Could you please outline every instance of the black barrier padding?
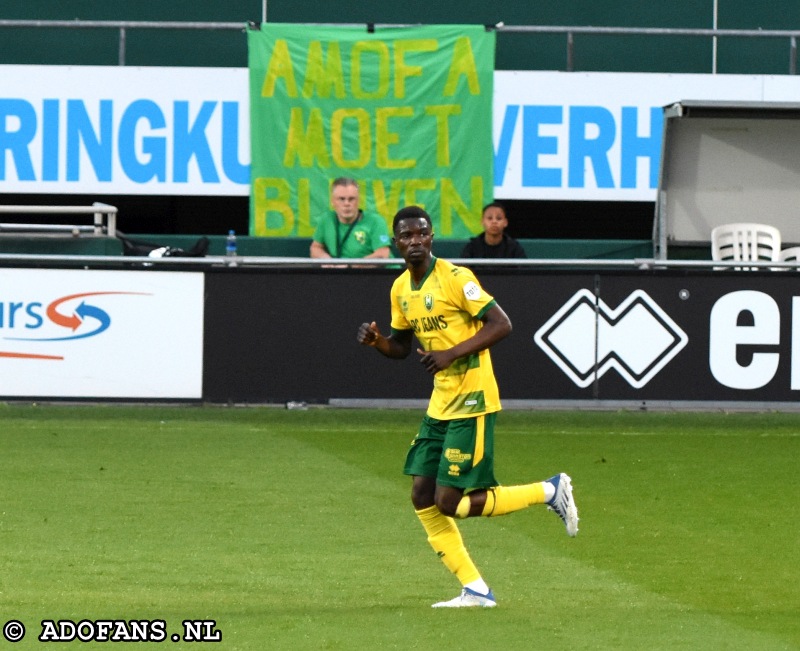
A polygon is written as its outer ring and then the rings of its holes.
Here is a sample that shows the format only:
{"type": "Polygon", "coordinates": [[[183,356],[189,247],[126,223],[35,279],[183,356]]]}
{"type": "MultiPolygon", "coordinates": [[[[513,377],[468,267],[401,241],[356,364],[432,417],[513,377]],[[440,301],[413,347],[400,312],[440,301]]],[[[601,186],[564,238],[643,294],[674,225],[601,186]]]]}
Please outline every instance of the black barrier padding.
{"type": "Polygon", "coordinates": [[[412,358],[402,361],[390,360],[356,342],[356,333],[361,322],[375,320],[386,335],[390,329],[389,291],[396,272],[378,270],[294,271],[267,272],[238,270],[234,273],[211,273],[206,276],[205,356],[204,395],[210,401],[282,403],[291,400],[326,402],[331,398],[426,398],[430,393],[430,380],[412,358]]]}
{"type": "MultiPolygon", "coordinates": [[[[493,294],[512,320],[514,332],[491,352],[502,398],[518,400],[687,400],[790,401],[797,398],[791,387],[794,294],[800,294],[800,276],[794,272],[715,273],[711,271],[622,271],[608,272],[475,269],[486,290],[493,294]],[[580,304],[582,328],[551,327],[551,343],[562,352],[547,352],[534,342],[534,335],[580,292],[603,299],[603,311],[589,299],[580,304]],[[593,377],[594,359],[587,360],[587,346],[594,347],[595,330],[591,315],[601,324],[600,368],[614,360],[629,376],[610,366],[600,377],[593,377]],[[659,368],[655,365],[677,339],[673,326],[688,337],[687,343],[659,368]],[[574,363],[575,380],[553,361],[554,355],[574,363]],[[746,339],[757,329],[754,343],[746,339]],[[710,361],[712,348],[717,362],[710,361]]],[[[375,319],[384,334],[390,331],[389,291],[397,270],[237,269],[214,270],[206,274],[204,399],[214,402],[282,403],[291,400],[325,403],[332,398],[425,399],[431,394],[431,379],[416,362],[415,352],[405,361],[390,360],[355,342],[359,323],[375,319]]]]}

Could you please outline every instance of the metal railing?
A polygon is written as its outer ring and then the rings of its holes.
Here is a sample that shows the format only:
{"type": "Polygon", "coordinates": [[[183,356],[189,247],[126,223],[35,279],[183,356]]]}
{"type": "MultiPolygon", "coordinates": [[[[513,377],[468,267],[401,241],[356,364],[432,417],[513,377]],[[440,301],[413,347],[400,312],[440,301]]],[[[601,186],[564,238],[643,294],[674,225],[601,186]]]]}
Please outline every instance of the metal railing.
{"type": "MultiPolygon", "coordinates": [[[[566,34],[566,70],[570,72],[574,71],[574,35],[579,34],[607,35],[652,36],[693,37],[711,38],[716,46],[716,40],[723,37],[766,38],[787,39],[789,47],[789,74],[793,75],[797,73],[797,40],[800,36],[800,30],[758,30],[683,28],[638,28],[616,27],[562,26],[506,26],[501,24],[496,27],[497,31],[508,32],[547,34],[566,34]]],[[[716,74],[716,55],[712,61],[712,73],[716,74]]]]}
{"type": "MultiPolygon", "coordinates": [[[[119,266],[152,268],[157,266],[203,268],[219,267],[240,268],[268,268],[272,267],[318,269],[331,273],[349,269],[359,269],[368,272],[380,267],[394,268],[403,266],[402,259],[337,259],[333,265],[330,259],[316,259],[300,257],[266,256],[238,256],[210,255],[202,257],[161,257],[110,255],[78,255],[11,253],[0,253],[0,267],[9,267],[18,264],[48,266],[74,266],[102,268],[119,266]]],[[[741,261],[683,260],[661,260],[653,258],[611,259],[475,259],[447,258],[451,262],[464,266],[479,268],[547,269],[604,270],[622,270],[639,271],[648,273],[672,270],[709,270],[726,275],[733,273],[745,277],[752,271],[768,271],[772,273],[800,270],[800,261],[748,261],[745,269],[741,261]]]]}
{"type": "Polygon", "coordinates": [[[115,21],[93,20],[21,20],[0,19],[0,28],[46,28],[69,29],[114,29],[119,30],[118,65],[122,66],[126,65],[126,41],[128,29],[200,30],[245,30],[248,24],[237,22],[192,22],[170,21],[115,21]]]}
{"type": "MultiPolygon", "coordinates": [[[[575,35],[644,36],[695,37],[711,39],[715,53],[717,40],[721,38],[749,38],[784,39],[788,41],[789,57],[788,74],[797,74],[797,41],[800,36],[800,30],[738,29],[700,28],[614,27],[534,25],[506,25],[502,23],[486,26],[500,33],[563,34],[566,39],[566,71],[574,72],[574,59],[575,35]]],[[[142,29],[186,30],[245,30],[249,27],[257,27],[256,23],[240,22],[123,21],[91,20],[46,20],[0,19],[0,28],[110,29],[119,30],[118,66],[126,65],[126,46],[127,30],[142,29]]],[[[370,29],[394,27],[410,27],[414,25],[350,23],[336,23],[343,27],[364,27],[370,29]]],[[[716,73],[716,55],[712,60],[712,73],[716,73]]]]}
{"type": "Polygon", "coordinates": [[[0,223],[0,233],[65,233],[76,235],[83,233],[98,236],[116,237],[116,218],[118,211],[117,207],[99,202],[95,202],[92,206],[21,205],[0,205],[0,214],[25,215],[73,215],[90,214],[94,216],[93,225],[34,224],[30,223],[0,223]]]}

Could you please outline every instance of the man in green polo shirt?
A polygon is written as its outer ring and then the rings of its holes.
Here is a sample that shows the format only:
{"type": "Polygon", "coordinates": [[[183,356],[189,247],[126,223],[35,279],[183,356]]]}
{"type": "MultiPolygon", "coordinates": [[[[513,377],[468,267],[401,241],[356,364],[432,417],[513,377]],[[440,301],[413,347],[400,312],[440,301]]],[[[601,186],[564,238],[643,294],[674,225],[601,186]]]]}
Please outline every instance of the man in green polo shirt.
{"type": "Polygon", "coordinates": [[[334,180],[331,187],[331,202],[334,209],[332,213],[325,214],[319,218],[310,247],[310,258],[390,258],[390,238],[386,223],[380,215],[362,212],[359,208],[359,188],[355,180],[351,178],[341,177],[334,180]]]}

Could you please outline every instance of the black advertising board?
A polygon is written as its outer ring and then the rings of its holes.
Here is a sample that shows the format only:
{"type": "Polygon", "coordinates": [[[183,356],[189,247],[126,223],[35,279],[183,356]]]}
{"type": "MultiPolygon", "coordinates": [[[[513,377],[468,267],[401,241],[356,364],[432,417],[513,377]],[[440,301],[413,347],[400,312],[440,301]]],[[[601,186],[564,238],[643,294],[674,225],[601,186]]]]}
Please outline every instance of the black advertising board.
{"type": "MultiPolygon", "coordinates": [[[[794,272],[644,271],[547,271],[475,269],[482,282],[512,319],[514,332],[492,350],[502,397],[508,400],[553,401],[566,400],[792,402],[800,388],[800,311],[800,276],[794,272]]],[[[396,270],[239,270],[235,273],[206,273],[204,396],[209,401],[281,402],[292,400],[326,402],[332,399],[419,399],[429,396],[431,381],[412,357],[403,361],[388,360],[357,344],[354,337],[361,321],[376,320],[383,332],[389,332],[389,289],[396,270]]]]}
{"type": "Polygon", "coordinates": [[[605,273],[585,277],[560,274],[531,276],[520,286],[518,277],[498,288],[498,297],[512,312],[515,324],[513,349],[499,348],[495,356],[498,375],[504,378],[503,393],[506,398],[548,400],[564,399],[646,401],[792,401],[800,387],[800,372],[792,355],[792,334],[798,279],[782,271],[762,274],[656,273],[605,273]],[[527,382],[514,368],[508,376],[508,366],[530,369],[527,382]]]}

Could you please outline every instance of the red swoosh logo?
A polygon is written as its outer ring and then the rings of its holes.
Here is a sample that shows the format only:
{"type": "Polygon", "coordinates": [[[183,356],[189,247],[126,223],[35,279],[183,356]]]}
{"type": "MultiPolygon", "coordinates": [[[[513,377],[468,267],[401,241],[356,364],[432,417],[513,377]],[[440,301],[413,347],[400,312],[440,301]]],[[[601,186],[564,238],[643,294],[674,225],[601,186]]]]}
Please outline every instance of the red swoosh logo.
{"type": "Polygon", "coordinates": [[[22,353],[4,352],[0,351],[0,357],[11,358],[38,359],[63,360],[63,356],[51,355],[34,354],[22,353]]]}

